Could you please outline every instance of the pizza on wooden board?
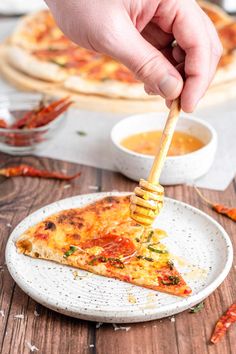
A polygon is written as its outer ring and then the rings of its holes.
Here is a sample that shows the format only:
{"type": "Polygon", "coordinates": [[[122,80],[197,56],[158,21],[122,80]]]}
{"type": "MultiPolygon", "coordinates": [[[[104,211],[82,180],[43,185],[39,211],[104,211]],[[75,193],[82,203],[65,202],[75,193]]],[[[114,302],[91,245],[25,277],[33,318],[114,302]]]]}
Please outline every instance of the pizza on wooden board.
{"type": "Polygon", "coordinates": [[[61,83],[66,89],[88,94],[93,94],[102,95],[110,97],[123,97],[132,99],[150,99],[151,97],[146,94],[143,88],[143,84],[135,79],[133,73],[129,71],[126,67],[109,57],[80,47],[76,45],[66,38],[56,25],[49,11],[45,10],[32,15],[26,16],[19,24],[12,36],[7,51],[8,62],[17,69],[33,77],[47,81],[61,83]]]}
{"type": "Polygon", "coordinates": [[[120,196],[118,197],[107,197],[81,208],[62,211],[47,218],[29,229],[17,239],[16,246],[19,252],[34,258],[40,258],[83,269],[99,275],[114,278],[140,286],[175,295],[184,297],[191,294],[191,290],[177,270],[165,245],[159,241],[166,236],[164,231],[157,229],[147,229],[134,222],[129,215],[129,196],[120,196]]]}
{"type": "MultiPolygon", "coordinates": [[[[7,48],[7,60],[14,68],[25,73],[30,76],[49,82],[56,83],[67,90],[85,94],[100,95],[113,98],[142,99],[153,99],[153,97],[146,94],[143,88],[143,84],[136,80],[133,74],[123,65],[111,58],[80,47],[71,42],[60,30],[56,25],[51,14],[47,9],[33,14],[29,15],[22,19],[9,40],[9,44],[7,48]]],[[[220,84],[232,80],[236,78],[236,56],[235,52],[236,44],[236,23],[233,18],[228,15],[217,6],[200,0],[199,4],[213,22],[218,32],[224,47],[224,54],[220,63],[212,85],[220,84]]]]}

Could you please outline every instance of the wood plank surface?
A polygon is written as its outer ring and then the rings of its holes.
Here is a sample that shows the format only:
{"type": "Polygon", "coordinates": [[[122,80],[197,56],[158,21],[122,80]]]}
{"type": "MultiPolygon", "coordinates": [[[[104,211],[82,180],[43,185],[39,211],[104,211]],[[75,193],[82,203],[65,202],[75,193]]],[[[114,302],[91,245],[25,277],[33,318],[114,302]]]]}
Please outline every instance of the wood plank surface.
{"type": "MultiPolygon", "coordinates": [[[[96,323],[70,318],[49,310],[38,304],[23,293],[10,276],[4,262],[4,254],[6,242],[11,231],[20,221],[30,213],[47,204],[65,197],[92,192],[89,186],[98,186],[98,191],[132,191],[136,184],[117,173],[44,158],[28,157],[14,157],[0,153],[0,167],[15,164],[22,162],[31,164],[36,167],[46,168],[73,173],[79,171],[83,172],[80,178],[70,183],[70,188],[64,188],[68,182],[18,177],[9,179],[0,177],[0,308],[5,316],[0,316],[0,354],[22,354],[31,353],[27,343],[36,346],[39,350],[34,353],[51,354],[152,354],[234,354],[236,346],[236,329],[234,325],[220,343],[214,346],[208,343],[214,326],[219,317],[236,299],[236,270],[234,265],[228,277],[216,291],[206,299],[204,308],[198,314],[191,314],[187,311],[174,316],[174,320],[169,318],[138,324],[127,324],[128,330],[115,330],[111,324],[105,324],[96,329],[96,323]],[[25,318],[17,319],[13,316],[23,314],[25,318]]],[[[203,205],[191,187],[183,186],[165,187],[166,195],[186,202],[206,212],[220,222],[229,234],[235,247],[236,245],[235,224],[230,220],[211,211],[207,206],[203,205]]],[[[232,183],[224,193],[207,190],[203,190],[205,195],[216,202],[223,202],[229,205],[235,205],[235,183],[232,183]]]]}

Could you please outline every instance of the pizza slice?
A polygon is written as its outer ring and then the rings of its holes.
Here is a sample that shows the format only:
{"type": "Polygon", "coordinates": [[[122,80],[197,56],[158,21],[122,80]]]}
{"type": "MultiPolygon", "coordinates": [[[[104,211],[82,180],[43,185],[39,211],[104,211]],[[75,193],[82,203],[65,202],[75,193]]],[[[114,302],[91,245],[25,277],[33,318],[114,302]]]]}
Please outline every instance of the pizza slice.
{"type": "Polygon", "coordinates": [[[29,229],[17,239],[16,244],[18,252],[36,258],[40,258],[83,269],[99,275],[119,279],[136,285],[179,296],[187,296],[191,294],[191,290],[177,270],[165,245],[159,241],[166,235],[164,231],[156,229],[147,229],[135,223],[129,216],[129,195],[119,197],[107,197],[87,206],[77,209],[64,210],[47,218],[43,221],[29,229]]]}

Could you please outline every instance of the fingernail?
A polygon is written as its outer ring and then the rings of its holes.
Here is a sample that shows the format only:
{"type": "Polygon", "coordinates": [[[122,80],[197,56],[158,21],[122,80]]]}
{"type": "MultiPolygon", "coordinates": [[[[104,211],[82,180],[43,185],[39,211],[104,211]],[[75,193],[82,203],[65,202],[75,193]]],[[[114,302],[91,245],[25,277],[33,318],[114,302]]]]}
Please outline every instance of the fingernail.
{"type": "Polygon", "coordinates": [[[167,98],[172,97],[173,95],[173,93],[175,93],[177,88],[180,83],[180,81],[175,77],[171,75],[168,75],[164,77],[159,84],[159,88],[162,94],[167,98]]]}

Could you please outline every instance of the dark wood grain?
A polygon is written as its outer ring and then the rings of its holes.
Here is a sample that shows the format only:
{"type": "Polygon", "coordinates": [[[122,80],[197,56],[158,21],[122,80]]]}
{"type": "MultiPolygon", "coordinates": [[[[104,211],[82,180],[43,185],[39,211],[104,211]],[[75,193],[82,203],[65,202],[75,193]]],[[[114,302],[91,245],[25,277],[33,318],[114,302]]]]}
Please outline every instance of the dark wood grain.
{"type": "MultiPolygon", "coordinates": [[[[4,264],[4,254],[6,242],[11,231],[20,221],[30,213],[47,204],[60,199],[74,195],[93,192],[89,186],[98,186],[98,191],[132,191],[135,183],[125,178],[120,174],[88,167],[48,159],[31,157],[12,157],[1,153],[0,158],[0,166],[19,163],[23,161],[38,167],[73,173],[81,170],[82,176],[71,183],[49,180],[26,178],[14,178],[10,179],[0,178],[0,310],[4,311],[5,317],[0,317],[0,352],[4,354],[25,354],[30,352],[26,342],[36,346],[41,354],[63,354],[67,353],[94,354],[212,354],[235,354],[236,342],[236,328],[232,328],[218,345],[210,345],[209,341],[214,325],[218,318],[236,298],[236,270],[234,265],[228,277],[218,289],[206,300],[204,309],[196,314],[189,314],[188,311],[175,316],[175,323],[168,318],[146,323],[124,325],[131,328],[127,331],[123,330],[114,331],[113,325],[105,324],[96,330],[96,324],[67,317],[47,309],[34,301],[24,294],[11,278],[4,264]],[[14,319],[16,314],[24,314],[24,319],[14,319]],[[40,316],[34,315],[35,310],[40,316]],[[69,184],[70,188],[63,188],[69,184]]],[[[206,212],[222,224],[231,237],[232,243],[236,246],[235,224],[224,216],[218,215],[201,202],[190,186],[176,186],[165,188],[166,195],[186,202],[206,212]]],[[[224,193],[207,190],[203,193],[215,202],[224,202],[228,205],[235,205],[235,185],[233,182],[224,193]]]]}

